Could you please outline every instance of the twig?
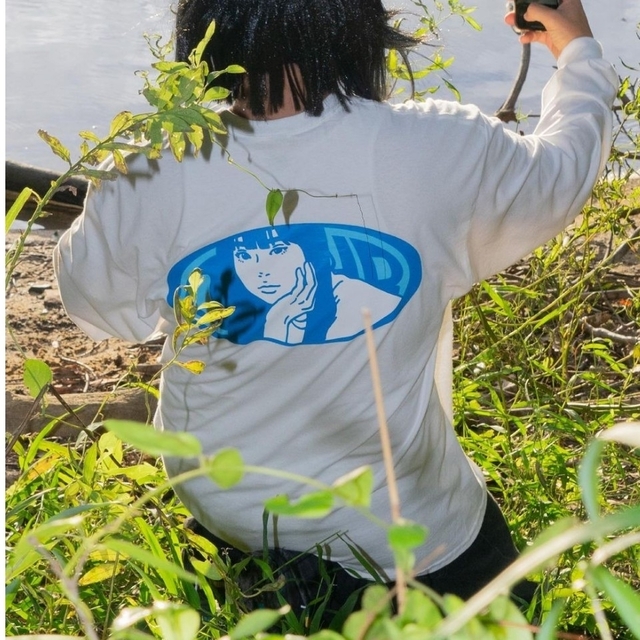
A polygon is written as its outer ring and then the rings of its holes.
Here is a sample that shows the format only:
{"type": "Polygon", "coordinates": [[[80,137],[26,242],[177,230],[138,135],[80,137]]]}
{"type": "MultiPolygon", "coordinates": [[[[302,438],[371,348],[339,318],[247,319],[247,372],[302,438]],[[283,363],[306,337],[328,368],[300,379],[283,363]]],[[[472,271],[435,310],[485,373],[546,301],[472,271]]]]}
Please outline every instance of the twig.
{"type": "MultiPolygon", "coordinates": [[[[371,312],[367,309],[363,309],[363,315],[364,325],[374,393],[379,430],[381,439],[383,458],[388,486],[392,520],[395,524],[401,520],[399,494],[397,486],[388,426],[386,420],[381,382],[372,327],[371,312]]],[[[406,599],[406,578],[402,568],[396,563],[396,582],[398,606],[398,610],[402,613],[406,599]]]]}
{"type": "Polygon", "coordinates": [[[57,578],[65,594],[73,606],[86,635],[89,640],[100,640],[94,627],[94,621],[90,610],[81,598],[79,592],[77,582],[70,577],[66,576],[64,570],[60,565],[58,561],[52,553],[33,536],[31,540],[33,546],[48,562],[51,569],[57,578]]]}
{"type": "Polygon", "coordinates": [[[511,90],[507,98],[501,107],[496,111],[495,116],[505,123],[512,122],[517,122],[517,117],[515,111],[515,107],[524,83],[526,79],[530,62],[531,48],[531,44],[522,45],[520,64],[517,75],[511,90]]]}
{"type": "Polygon", "coordinates": [[[632,345],[640,344],[640,336],[630,336],[621,334],[599,327],[595,327],[590,324],[584,318],[582,321],[582,326],[593,336],[612,340],[614,342],[632,345]]]}
{"type": "Polygon", "coordinates": [[[5,450],[6,454],[10,452],[15,444],[26,428],[37,407],[38,407],[42,399],[49,388],[50,384],[44,384],[37,395],[23,420],[8,443],[5,450]]]}

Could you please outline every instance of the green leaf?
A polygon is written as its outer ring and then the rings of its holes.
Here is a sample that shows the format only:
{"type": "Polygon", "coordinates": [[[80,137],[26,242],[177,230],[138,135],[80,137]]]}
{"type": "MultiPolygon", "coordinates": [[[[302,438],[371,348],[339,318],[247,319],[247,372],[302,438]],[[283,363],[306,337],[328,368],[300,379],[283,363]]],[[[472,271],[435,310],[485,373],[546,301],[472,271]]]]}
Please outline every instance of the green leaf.
{"type": "Polygon", "coordinates": [[[215,303],[219,306],[207,312],[196,320],[197,324],[201,326],[214,324],[218,326],[226,318],[232,315],[235,311],[235,307],[224,307],[219,303],[215,303]]]}
{"type": "Polygon", "coordinates": [[[238,450],[231,448],[219,450],[207,463],[207,468],[210,478],[223,489],[229,488],[240,482],[244,476],[244,463],[238,450]]]}
{"type": "Polygon", "coordinates": [[[408,521],[391,524],[387,533],[388,541],[392,549],[397,550],[407,550],[415,548],[423,544],[427,537],[427,529],[422,525],[408,521]]]}
{"type": "Polygon", "coordinates": [[[23,380],[26,387],[32,397],[37,397],[41,392],[43,388],[52,383],[53,375],[51,368],[44,361],[35,359],[27,359],[24,364],[23,380]]]}
{"type": "Polygon", "coordinates": [[[223,73],[236,74],[241,74],[246,72],[245,68],[240,65],[234,64],[232,64],[228,66],[223,70],[223,73]]]}
{"type": "Polygon", "coordinates": [[[214,86],[207,90],[202,98],[202,102],[211,102],[223,100],[229,96],[230,92],[229,90],[223,87],[214,86]]]}
{"type": "Polygon", "coordinates": [[[28,187],[24,187],[8,211],[5,218],[5,233],[8,233],[16,219],[30,198],[34,197],[38,202],[40,199],[39,195],[32,189],[28,187]]]}
{"type": "Polygon", "coordinates": [[[102,582],[112,579],[116,575],[120,574],[124,569],[124,565],[119,562],[104,562],[85,572],[78,581],[78,586],[85,586],[102,582]]]}
{"type": "Polygon", "coordinates": [[[70,518],[50,520],[30,531],[23,533],[12,554],[5,573],[5,581],[9,582],[32,566],[43,557],[35,548],[36,543],[46,546],[54,542],[56,537],[67,534],[71,530],[77,530],[83,522],[82,516],[74,516],[70,518]]]}
{"type": "Polygon", "coordinates": [[[186,150],[186,140],[182,132],[177,133],[169,133],[169,145],[172,152],[175,158],[178,162],[182,162],[184,158],[184,154],[186,150]]]}
{"type": "Polygon", "coordinates": [[[291,609],[288,605],[278,610],[263,609],[254,611],[244,616],[236,626],[235,628],[230,631],[229,636],[230,640],[243,640],[264,631],[275,624],[280,618],[291,609]]]}
{"type": "Polygon", "coordinates": [[[583,502],[590,520],[594,520],[600,517],[600,494],[598,468],[604,447],[604,440],[593,440],[588,446],[582,461],[578,470],[578,481],[580,488],[583,502]]]}
{"type": "Polygon", "coordinates": [[[164,73],[170,73],[183,70],[189,69],[189,65],[185,62],[165,61],[161,61],[150,65],[154,68],[164,73]]]}
{"type": "Polygon", "coordinates": [[[193,269],[188,278],[188,285],[190,288],[192,293],[194,294],[197,292],[204,282],[204,278],[202,275],[202,271],[198,268],[193,269]]]}
{"type": "Polygon", "coordinates": [[[43,130],[39,130],[38,134],[49,146],[54,153],[56,155],[64,160],[71,165],[71,158],[69,150],[63,145],[59,139],[49,134],[43,130]]]}
{"type": "Polygon", "coordinates": [[[131,466],[126,465],[109,470],[103,470],[102,473],[106,476],[122,476],[134,480],[140,484],[155,482],[161,477],[163,472],[147,462],[144,462],[140,464],[131,466]]]}
{"type": "Polygon", "coordinates": [[[82,139],[87,140],[94,143],[95,144],[99,144],[101,143],[101,139],[94,133],[86,130],[84,131],[79,132],[79,135],[82,139]]]}
{"type": "Polygon", "coordinates": [[[78,174],[85,176],[94,180],[114,180],[120,175],[118,171],[93,169],[85,167],[81,167],[78,171],[78,174]]]}
{"type": "Polygon", "coordinates": [[[373,485],[373,473],[370,467],[365,466],[343,476],[334,482],[332,486],[335,495],[351,506],[368,508],[371,503],[371,496],[373,485]]]}
{"type": "Polygon", "coordinates": [[[556,631],[558,622],[566,603],[566,599],[561,599],[554,602],[549,612],[545,617],[543,622],[536,636],[536,640],[557,640],[557,635],[556,631]]]}
{"type": "Polygon", "coordinates": [[[133,116],[131,112],[126,110],[117,114],[110,123],[109,137],[111,138],[123,135],[126,131],[133,123],[133,116]]]}
{"type": "Polygon", "coordinates": [[[516,604],[506,595],[500,595],[490,604],[490,614],[495,622],[503,628],[504,634],[500,636],[505,640],[533,640],[533,635],[526,619],[516,604]]]}
{"type": "Polygon", "coordinates": [[[215,581],[219,581],[223,579],[223,575],[215,565],[209,562],[196,559],[197,558],[190,558],[190,562],[194,569],[199,573],[206,577],[207,579],[215,581]]]}
{"type": "Polygon", "coordinates": [[[442,619],[442,615],[436,605],[428,596],[417,589],[410,589],[406,595],[405,606],[399,620],[403,626],[411,622],[430,630],[434,628],[442,619]]]}
{"type": "Polygon", "coordinates": [[[515,317],[511,306],[508,301],[504,299],[490,283],[483,281],[481,284],[482,289],[486,292],[496,305],[502,312],[505,316],[511,319],[515,317]]]}
{"type": "Polygon", "coordinates": [[[279,495],[270,499],[265,502],[265,508],[272,514],[279,515],[292,516],[302,518],[319,518],[324,517],[330,513],[333,507],[333,492],[324,490],[304,495],[295,502],[291,502],[287,495],[279,495]]]}
{"type": "Polygon", "coordinates": [[[615,577],[605,568],[601,566],[589,568],[588,573],[598,588],[604,591],[615,606],[618,613],[632,634],[638,639],[640,639],[640,594],[635,591],[631,585],[615,577]]]}
{"type": "Polygon", "coordinates": [[[128,168],[124,156],[120,150],[114,149],[112,152],[112,157],[114,165],[119,172],[123,174],[128,174],[128,168]]]}
{"type": "Polygon", "coordinates": [[[180,566],[143,548],[138,545],[119,538],[108,538],[103,541],[103,545],[107,548],[117,552],[122,556],[153,568],[160,571],[165,571],[177,577],[182,580],[193,583],[197,583],[197,577],[180,566]]]}
{"type": "Polygon", "coordinates": [[[208,26],[204,36],[193,51],[190,57],[190,60],[194,66],[200,65],[204,51],[214,34],[216,26],[215,19],[208,26]]]}
{"type": "Polygon", "coordinates": [[[153,609],[157,623],[160,629],[163,640],[193,640],[198,635],[200,624],[200,616],[196,611],[187,605],[169,602],[155,602],[153,609]]]}
{"type": "Polygon", "coordinates": [[[276,215],[280,211],[284,198],[282,191],[278,189],[271,189],[267,195],[266,204],[266,210],[268,221],[273,226],[276,215]]]}
{"type": "Polygon", "coordinates": [[[143,452],[153,456],[166,456],[190,458],[202,455],[202,448],[199,440],[190,434],[182,432],[159,431],[146,424],[125,420],[106,420],[104,424],[105,428],[117,435],[120,439],[143,452]]]}

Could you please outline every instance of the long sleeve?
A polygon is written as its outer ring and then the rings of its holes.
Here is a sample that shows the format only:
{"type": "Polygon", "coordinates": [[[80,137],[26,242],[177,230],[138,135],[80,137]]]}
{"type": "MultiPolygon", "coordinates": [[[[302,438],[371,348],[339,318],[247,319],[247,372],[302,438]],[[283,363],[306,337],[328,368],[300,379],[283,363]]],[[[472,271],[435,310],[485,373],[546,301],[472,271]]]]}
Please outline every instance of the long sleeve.
{"type": "MultiPolygon", "coordinates": [[[[115,181],[104,181],[99,188],[90,187],[83,213],[63,235],[54,251],[54,267],[63,304],[70,318],[92,338],[99,340],[114,336],[128,341],[141,342],[157,336],[162,332],[162,312],[168,308],[166,304],[165,262],[180,212],[180,188],[157,190],[164,183],[152,181],[151,176],[158,170],[143,157],[135,157],[131,163],[129,174],[118,177],[115,181]]],[[[163,171],[179,170],[177,163],[165,163],[163,171]]]]}
{"type": "Polygon", "coordinates": [[[619,81],[611,65],[603,60],[600,45],[592,38],[578,38],[568,45],[558,60],[558,69],[543,91],[541,117],[533,135],[519,136],[495,122],[485,129],[486,139],[484,156],[478,159],[478,170],[482,172],[466,238],[472,281],[478,281],[502,270],[557,234],[578,215],[589,196],[595,182],[602,172],[610,150],[612,131],[612,104],[619,81]]]}

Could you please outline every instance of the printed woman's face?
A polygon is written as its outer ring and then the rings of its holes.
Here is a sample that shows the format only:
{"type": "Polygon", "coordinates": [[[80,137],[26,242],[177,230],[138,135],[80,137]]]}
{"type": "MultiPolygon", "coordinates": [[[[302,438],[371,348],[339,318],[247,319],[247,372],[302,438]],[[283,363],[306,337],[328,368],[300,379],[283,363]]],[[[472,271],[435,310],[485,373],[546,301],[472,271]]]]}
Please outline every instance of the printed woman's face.
{"type": "Polygon", "coordinates": [[[286,242],[275,238],[267,248],[245,247],[241,243],[237,244],[234,250],[234,261],[236,273],[246,288],[253,294],[264,301],[273,304],[294,289],[297,280],[296,269],[303,269],[305,261],[304,253],[299,245],[286,242]]]}

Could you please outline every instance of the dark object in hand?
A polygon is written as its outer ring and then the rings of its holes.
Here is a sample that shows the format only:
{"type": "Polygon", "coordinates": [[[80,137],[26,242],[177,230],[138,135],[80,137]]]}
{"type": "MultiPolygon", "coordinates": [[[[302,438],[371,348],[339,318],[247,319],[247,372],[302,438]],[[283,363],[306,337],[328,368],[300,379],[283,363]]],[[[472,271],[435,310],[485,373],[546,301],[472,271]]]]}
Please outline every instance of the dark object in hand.
{"type": "Polygon", "coordinates": [[[536,21],[532,22],[524,20],[524,15],[531,3],[538,3],[549,7],[555,9],[559,6],[561,0],[515,0],[516,22],[516,27],[520,30],[524,31],[531,30],[545,30],[544,24],[536,21]]]}

